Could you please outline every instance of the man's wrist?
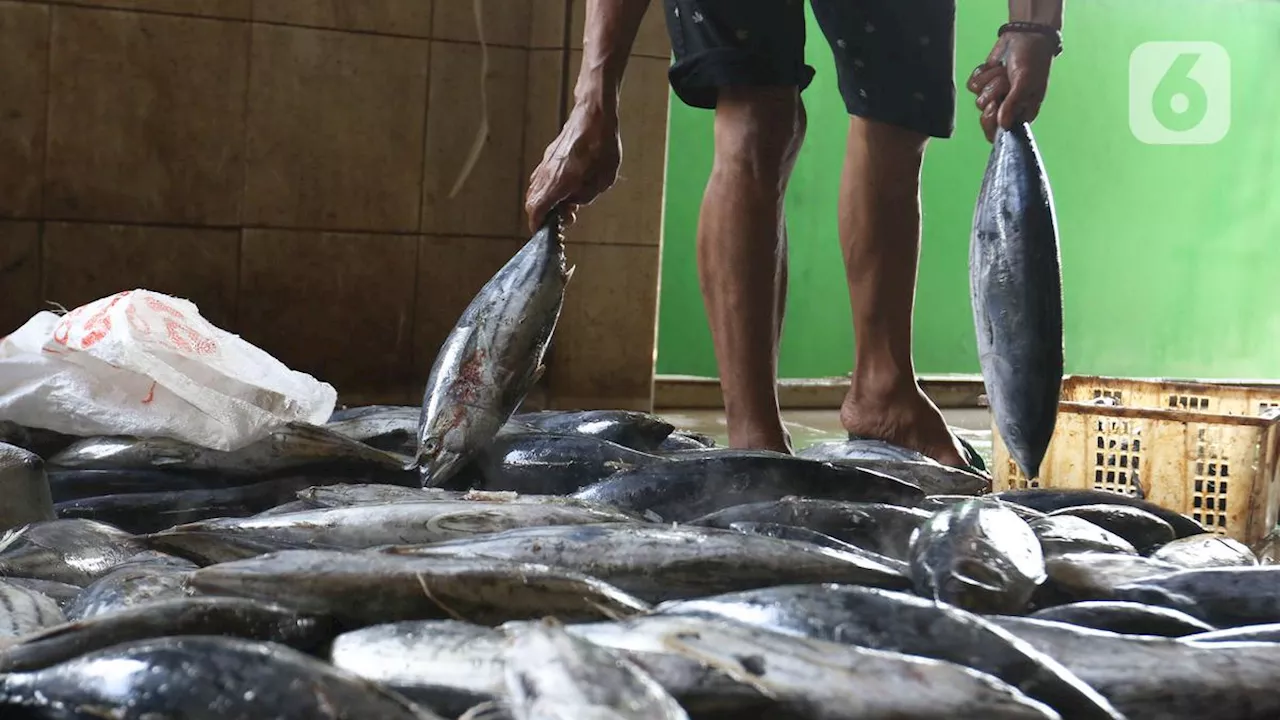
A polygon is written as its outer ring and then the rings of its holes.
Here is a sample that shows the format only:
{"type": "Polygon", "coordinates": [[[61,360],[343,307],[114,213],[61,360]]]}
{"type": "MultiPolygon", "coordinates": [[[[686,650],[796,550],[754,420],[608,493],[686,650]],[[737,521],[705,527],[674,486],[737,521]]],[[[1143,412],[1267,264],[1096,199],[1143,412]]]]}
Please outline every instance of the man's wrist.
{"type": "Polygon", "coordinates": [[[1046,26],[1061,31],[1063,27],[1064,0],[1010,0],[1009,7],[1009,22],[1023,22],[1046,26]]]}
{"type": "Polygon", "coordinates": [[[1063,51],[1062,35],[1060,31],[1053,27],[1036,23],[1012,21],[1001,26],[998,31],[998,36],[1003,36],[1010,33],[1022,34],[1034,39],[1039,39],[1043,44],[1051,49],[1054,56],[1060,55],[1063,51]]]}

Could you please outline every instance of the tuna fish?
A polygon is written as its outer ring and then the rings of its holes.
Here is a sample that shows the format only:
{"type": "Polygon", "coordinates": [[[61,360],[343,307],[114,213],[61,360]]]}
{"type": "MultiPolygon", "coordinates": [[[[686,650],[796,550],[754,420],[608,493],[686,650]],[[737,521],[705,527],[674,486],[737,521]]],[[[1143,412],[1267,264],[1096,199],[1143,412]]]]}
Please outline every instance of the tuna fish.
{"type": "Polygon", "coordinates": [[[219,635],[281,643],[302,651],[313,651],[329,641],[335,633],[333,623],[326,618],[303,615],[279,606],[242,598],[201,597],[160,601],[91,618],[53,626],[24,638],[17,644],[0,649],[0,672],[22,672],[40,669],[71,660],[83,654],[120,644],[178,635],[219,635]]]}
{"type": "Polygon", "coordinates": [[[1009,490],[994,494],[993,498],[1027,507],[1043,513],[1049,513],[1066,508],[1098,504],[1113,505],[1123,505],[1143,510],[1163,520],[1171,526],[1178,538],[1205,533],[1205,529],[1192,519],[1142,499],[1103,490],[1067,490],[1044,488],[1009,490]]]}
{"type": "Polygon", "coordinates": [[[1008,130],[998,129],[976,204],[970,247],[970,288],[980,365],[995,424],[1008,450],[1026,478],[1037,478],[1055,426],[1064,367],[1062,289],[1056,214],[1050,184],[1029,124],[1021,123],[1008,130]]]}
{"type": "MultiPolygon", "coordinates": [[[[671,615],[642,615],[615,622],[581,623],[564,626],[566,631],[600,646],[620,652],[651,676],[682,704],[692,717],[730,720],[736,718],[791,718],[772,700],[748,683],[739,682],[722,672],[697,659],[675,652],[668,646],[667,639],[674,635],[697,633],[707,622],[699,617],[671,615]]],[[[502,629],[510,632],[526,625],[528,621],[513,621],[503,625],[502,629]]]]}
{"type": "Polygon", "coordinates": [[[1280,679],[1280,653],[1269,643],[1197,643],[1168,638],[1124,635],[1062,623],[1024,618],[996,617],[990,620],[1055,658],[1108,699],[1128,720],[1250,720],[1280,717],[1280,695],[1274,691],[1280,679]]]}
{"type": "Polygon", "coordinates": [[[1017,613],[1025,609],[1036,589],[1046,578],[1043,554],[1037,538],[1025,521],[1000,504],[974,499],[937,512],[917,532],[912,542],[910,561],[912,579],[919,594],[976,612],[1017,613]]]}
{"type": "Polygon", "coordinates": [[[1154,560],[1168,562],[1187,568],[1199,568],[1259,565],[1258,559],[1248,547],[1238,541],[1211,533],[1206,533],[1172,541],[1159,548],[1149,556],[1154,560]]]}
{"type": "Polygon", "coordinates": [[[865,549],[824,534],[806,528],[775,523],[750,522],[731,523],[729,529],[746,534],[757,535],[807,544],[836,551],[861,558],[881,566],[894,569],[905,578],[909,573],[909,567],[906,562],[865,549]]]}
{"type": "Polygon", "coordinates": [[[1219,627],[1227,627],[1280,622],[1280,567],[1231,567],[1184,570],[1171,574],[1140,579],[1114,589],[1117,599],[1148,603],[1176,609],[1219,627]]]}
{"type": "Polygon", "coordinates": [[[620,472],[574,494],[575,498],[640,512],[651,511],[667,521],[682,522],[736,505],[775,500],[797,495],[831,500],[886,502],[909,505],[920,501],[923,494],[917,486],[879,473],[852,466],[809,460],[767,451],[731,450],[707,450],[685,454],[668,462],[651,464],[620,472]]]}
{"type": "Polygon", "coordinates": [[[137,553],[147,550],[133,536],[109,525],[87,520],[68,519],[35,523],[7,532],[0,540],[0,575],[13,575],[85,586],[137,553]]]}
{"type": "Polygon", "coordinates": [[[429,545],[390,547],[388,553],[421,558],[480,558],[542,564],[564,568],[602,580],[648,601],[684,598],[783,583],[833,581],[899,588],[908,586],[908,580],[889,562],[878,562],[867,553],[857,555],[797,542],[710,528],[627,524],[613,524],[523,528],[457,541],[429,545]]]}
{"type": "Polygon", "coordinates": [[[862,718],[1060,718],[1056,712],[996,678],[953,663],[772,632],[732,621],[708,620],[699,629],[675,631],[663,639],[667,648],[709,665],[779,701],[783,707],[801,716],[831,720],[858,720],[862,718]]]}
{"type": "Polygon", "coordinates": [[[641,412],[621,410],[581,410],[577,411],[545,411],[513,415],[512,420],[548,432],[570,433],[590,436],[615,443],[631,449],[643,452],[656,452],[674,430],[674,426],[657,416],[641,412]]]}
{"type": "Polygon", "coordinates": [[[1144,555],[1173,540],[1175,536],[1173,529],[1167,522],[1151,513],[1139,508],[1115,504],[1098,504],[1069,507],[1052,512],[1049,516],[1059,516],[1068,515],[1082,518],[1128,541],[1140,553],[1144,555]]]}
{"type": "Polygon", "coordinates": [[[185,581],[192,574],[192,569],[159,564],[141,563],[124,563],[85,588],[79,597],[67,609],[67,618],[73,620],[80,620],[118,611],[127,608],[159,601],[185,597],[185,581]]]}
{"type": "Polygon", "coordinates": [[[1085,601],[1045,609],[1032,614],[1031,618],[1061,622],[1123,634],[1174,637],[1212,631],[1213,627],[1179,611],[1138,603],[1118,601],[1085,601]]]}
{"type": "Polygon", "coordinates": [[[178,525],[216,518],[250,516],[288,501],[299,491],[320,484],[322,479],[312,476],[273,478],[249,485],[206,490],[183,490],[133,493],[100,496],[58,503],[54,508],[60,518],[80,518],[109,523],[135,534],[156,532],[178,525]]]}
{"type": "Polygon", "coordinates": [[[0,580],[0,640],[21,636],[65,621],[65,616],[55,600],[37,591],[0,580]]]}
{"type": "Polygon", "coordinates": [[[262,440],[235,451],[222,451],[205,448],[169,438],[157,437],[140,438],[123,436],[84,438],[49,459],[50,468],[71,469],[205,471],[228,475],[261,475],[308,468],[398,471],[404,463],[394,455],[363,444],[324,427],[300,423],[289,423],[262,440]]]}
{"type": "Polygon", "coordinates": [[[41,670],[0,675],[0,714],[41,717],[184,718],[188,720],[257,720],[265,715],[280,720],[344,720],[348,718],[377,718],[381,720],[441,720],[438,716],[368,682],[284,646],[232,638],[204,636],[178,636],[112,646],[41,670]]]}
{"type": "Polygon", "coordinates": [[[549,720],[553,718],[609,718],[613,720],[688,720],[688,715],[679,703],[650,675],[622,655],[566,632],[558,623],[540,622],[528,625],[517,632],[506,656],[505,679],[513,716],[517,720],[549,720]]]}
{"type": "Polygon", "coordinates": [[[1046,568],[1049,578],[1048,584],[1058,595],[1069,600],[1091,600],[1118,599],[1116,588],[1141,579],[1165,575],[1182,570],[1179,566],[1134,555],[1087,552],[1050,555],[1046,560],[1046,568]]]}
{"type": "Polygon", "coordinates": [[[230,536],[272,544],[278,542],[297,547],[313,546],[327,548],[364,549],[383,545],[432,543],[517,528],[624,521],[633,520],[627,515],[577,504],[464,501],[425,501],[328,508],[264,517],[218,519],[178,526],[167,531],[149,536],[148,542],[172,543],[175,538],[187,535],[203,536],[209,534],[230,536]]]}
{"type": "Polygon", "coordinates": [[[555,329],[572,269],[566,267],[561,220],[553,211],[544,226],[478,292],[443,343],[431,369],[425,389],[417,438],[417,452],[411,466],[419,469],[423,486],[438,486],[446,482],[494,438],[541,375],[543,356],[555,329]]]}
{"type": "Polygon", "coordinates": [[[569,433],[537,432],[501,434],[477,454],[473,464],[475,469],[459,482],[448,482],[449,487],[469,487],[489,491],[509,491],[525,494],[543,494],[566,495],[599,481],[617,472],[651,464],[668,462],[665,458],[637,451],[597,437],[569,433]]]}
{"type": "Polygon", "coordinates": [[[860,503],[792,497],[785,497],[779,500],[733,506],[690,521],[692,525],[727,528],[738,522],[772,523],[800,527],[827,535],[847,543],[905,562],[909,556],[910,541],[915,530],[931,517],[930,512],[883,503],[860,503]]]}
{"type": "Polygon", "coordinates": [[[655,608],[655,616],[670,615],[721,618],[746,623],[784,634],[901,653],[957,663],[1000,678],[1030,696],[1063,711],[1068,717],[1093,720],[1119,720],[1119,716],[1101,696],[1051,658],[982,618],[945,603],[938,603],[900,592],[844,585],[798,585],[775,587],[690,600],[665,603],[655,608]]]}
{"type": "Polygon", "coordinates": [[[1047,517],[1032,521],[1028,524],[1039,540],[1045,557],[1080,552],[1097,552],[1136,555],[1137,551],[1127,540],[1080,517],[1066,515],[1047,517]]]}
{"type": "Polygon", "coordinates": [[[0,505],[0,531],[5,531],[31,523],[54,520],[50,488],[43,462],[39,456],[20,447],[0,442],[0,491],[5,499],[0,505]]]}
{"type": "Polygon", "coordinates": [[[417,619],[462,619],[480,623],[554,616],[567,621],[623,617],[649,609],[649,605],[600,580],[550,566],[476,558],[420,558],[377,553],[299,550],[278,552],[245,560],[223,563],[198,570],[189,580],[189,586],[202,594],[247,597],[283,604],[308,613],[330,614],[349,627],[417,619]]]}
{"type": "Polygon", "coordinates": [[[333,641],[329,656],[334,666],[395,691],[419,704],[453,719],[482,704],[499,702],[506,698],[503,655],[509,643],[507,635],[493,628],[452,620],[427,620],[380,624],[341,634],[333,641]]]}

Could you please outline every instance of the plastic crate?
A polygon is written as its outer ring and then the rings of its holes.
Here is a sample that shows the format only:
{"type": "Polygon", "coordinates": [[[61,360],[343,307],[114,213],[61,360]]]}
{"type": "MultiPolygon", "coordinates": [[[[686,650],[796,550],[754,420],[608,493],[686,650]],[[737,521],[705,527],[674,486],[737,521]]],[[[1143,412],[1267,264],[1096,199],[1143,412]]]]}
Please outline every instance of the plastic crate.
{"type": "Polygon", "coordinates": [[[1018,469],[993,425],[994,491],[1033,487],[1104,490],[1135,496],[1140,485],[1144,498],[1197,520],[1208,530],[1252,545],[1276,527],[1280,493],[1280,420],[1272,409],[1280,407],[1280,388],[1155,380],[1074,376],[1065,378],[1057,423],[1038,479],[1030,482],[1018,469]],[[1111,398],[1115,405],[1099,404],[1099,398],[1111,398]]]}

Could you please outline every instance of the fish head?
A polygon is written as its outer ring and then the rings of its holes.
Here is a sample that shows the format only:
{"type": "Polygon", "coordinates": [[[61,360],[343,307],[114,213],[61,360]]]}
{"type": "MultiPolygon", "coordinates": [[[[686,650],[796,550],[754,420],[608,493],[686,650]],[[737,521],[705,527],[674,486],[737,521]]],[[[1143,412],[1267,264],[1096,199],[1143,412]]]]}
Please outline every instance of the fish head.
{"type": "Polygon", "coordinates": [[[424,433],[420,441],[415,463],[419,470],[424,487],[438,486],[454,476],[470,458],[471,453],[466,438],[467,433],[465,423],[451,425],[433,432],[429,430],[424,433]]]}

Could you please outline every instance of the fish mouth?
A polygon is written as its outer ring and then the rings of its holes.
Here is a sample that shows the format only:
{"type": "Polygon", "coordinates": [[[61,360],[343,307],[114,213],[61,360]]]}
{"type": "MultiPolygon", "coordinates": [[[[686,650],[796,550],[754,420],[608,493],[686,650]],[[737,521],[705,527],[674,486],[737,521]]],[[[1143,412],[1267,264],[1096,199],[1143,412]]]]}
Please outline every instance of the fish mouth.
{"type": "Polygon", "coordinates": [[[423,487],[437,487],[453,477],[462,466],[463,454],[447,450],[442,450],[431,456],[421,456],[416,459],[415,463],[419,469],[423,487]]]}

